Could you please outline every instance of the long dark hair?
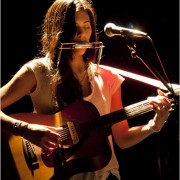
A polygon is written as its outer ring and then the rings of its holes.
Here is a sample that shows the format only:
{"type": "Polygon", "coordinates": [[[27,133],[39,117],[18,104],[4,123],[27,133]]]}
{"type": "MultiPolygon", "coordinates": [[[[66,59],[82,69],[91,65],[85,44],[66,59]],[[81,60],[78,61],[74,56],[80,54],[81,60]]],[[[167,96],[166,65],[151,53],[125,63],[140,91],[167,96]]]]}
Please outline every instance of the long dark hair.
{"type": "MultiPolygon", "coordinates": [[[[51,61],[51,66],[53,70],[52,77],[52,82],[51,84],[55,99],[58,105],[59,109],[61,109],[65,106],[78,100],[82,100],[83,97],[80,85],[76,78],[75,78],[69,65],[69,61],[71,61],[72,51],[68,50],[60,50],[62,43],[71,43],[76,32],[75,16],[75,12],[81,10],[86,10],[89,16],[92,29],[92,34],[90,38],[90,42],[97,42],[98,36],[97,38],[96,19],[96,14],[94,9],[93,4],[90,0],[56,0],[50,7],[46,13],[42,27],[42,36],[41,40],[42,48],[41,53],[45,55],[49,54],[48,55],[51,61]]],[[[95,50],[90,48],[85,51],[84,58],[85,63],[95,62],[96,58],[96,54],[95,50]]]]}

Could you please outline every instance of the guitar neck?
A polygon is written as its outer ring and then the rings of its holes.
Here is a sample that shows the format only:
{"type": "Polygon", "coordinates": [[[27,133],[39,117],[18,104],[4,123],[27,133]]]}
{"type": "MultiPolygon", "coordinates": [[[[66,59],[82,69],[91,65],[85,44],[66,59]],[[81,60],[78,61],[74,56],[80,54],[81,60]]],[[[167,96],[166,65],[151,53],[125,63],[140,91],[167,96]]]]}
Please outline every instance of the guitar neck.
{"type": "MultiPolygon", "coordinates": [[[[140,102],[127,106],[124,108],[120,110],[118,110],[109,114],[108,114],[101,116],[101,123],[103,126],[104,127],[108,127],[116,123],[126,119],[130,119],[137,116],[144,114],[153,110],[152,105],[149,104],[148,100],[145,100],[140,102]]],[[[180,93],[180,92],[179,88],[178,88],[174,90],[175,93],[175,97],[171,97],[172,94],[170,93],[166,93],[166,96],[169,96],[169,99],[171,103],[172,107],[179,103],[175,99],[180,93]]]]}
{"type": "Polygon", "coordinates": [[[153,110],[152,106],[149,104],[148,100],[145,100],[140,102],[127,106],[124,108],[120,110],[113,112],[112,113],[101,116],[101,122],[104,127],[107,127],[112,125],[116,123],[126,119],[130,119],[137,116],[144,114],[153,110]]]}

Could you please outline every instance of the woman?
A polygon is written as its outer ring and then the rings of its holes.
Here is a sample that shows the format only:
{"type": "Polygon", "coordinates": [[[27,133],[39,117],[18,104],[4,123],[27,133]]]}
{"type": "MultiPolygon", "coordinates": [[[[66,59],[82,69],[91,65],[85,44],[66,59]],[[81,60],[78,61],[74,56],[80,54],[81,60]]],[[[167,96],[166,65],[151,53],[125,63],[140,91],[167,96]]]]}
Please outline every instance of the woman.
{"type": "MultiPolygon", "coordinates": [[[[121,94],[121,85],[124,79],[119,75],[115,73],[98,66],[100,59],[96,60],[97,48],[90,48],[86,46],[98,42],[98,34],[96,28],[96,15],[91,1],[87,0],[56,0],[47,11],[42,28],[42,39],[41,37],[42,48],[39,56],[23,65],[20,69],[8,83],[1,88],[1,106],[2,110],[9,106],[24,96],[29,94],[32,100],[34,112],[42,114],[53,114],[64,109],[72,104],[83,100],[88,101],[94,105],[101,116],[123,108],[121,94]],[[84,48],[72,48],[76,44],[84,48]]],[[[128,148],[140,142],[149,136],[154,132],[159,132],[167,121],[171,104],[169,100],[165,97],[163,92],[159,91],[157,96],[148,98],[149,102],[156,113],[153,120],[150,120],[148,124],[141,126],[129,128],[127,120],[124,120],[112,125],[112,135],[107,136],[111,146],[112,156],[108,163],[99,170],[91,172],[81,172],[73,175],[70,179],[90,179],[99,179],[103,180],[107,179],[110,173],[114,175],[117,179],[120,179],[117,160],[113,149],[112,136],[113,135],[115,141],[120,148],[128,148]]],[[[38,124],[33,120],[32,123],[16,119],[7,115],[1,111],[1,119],[3,128],[17,136],[21,136],[36,145],[42,148],[43,154],[48,157],[62,144],[60,132],[63,128],[59,127],[49,126],[38,124]]]]}

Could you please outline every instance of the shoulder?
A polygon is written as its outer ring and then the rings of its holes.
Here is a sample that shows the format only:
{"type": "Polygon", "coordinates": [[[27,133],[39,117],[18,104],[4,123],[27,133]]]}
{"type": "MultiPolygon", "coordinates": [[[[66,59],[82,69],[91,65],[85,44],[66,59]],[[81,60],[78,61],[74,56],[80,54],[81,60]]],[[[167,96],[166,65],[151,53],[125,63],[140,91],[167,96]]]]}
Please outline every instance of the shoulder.
{"type": "Polygon", "coordinates": [[[41,58],[39,58],[33,59],[25,63],[23,66],[33,68],[31,69],[37,68],[41,68],[47,66],[47,61],[45,57],[41,58]]]}
{"type": "Polygon", "coordinates": [[[119,79],[121,82],[124,81],[124,77],[123,77],[119,74],[112,68],[109,66],[103,65],[99,65],[99,71],[100,75],[105,76],[109,79],[112,79],[110,80],[115,79],[119,79]]]}
{"type": "Polygon", "coordinates": [[[44,73],[46,72],[50,72],[50,66],[51,68],[50,63],[47,57],[42,57],[44,58],[37,58],[29,61],[22,66],[22,68],[26,68],[34,72],[44,73]]]}
{"type": "Polygon", "coordinates": [[[36,79],[34,73],[28,68],[24,66],[22,66],[13,76],[10,80],[3,88],[4,93],[8,94],[9,96],[16,99],[18,97],[23,97],[25,95],[29,94],[29,92],[33,91],[33,90],[36,85],[36,79]]]}
{"type": "Polygon", "coordinates": [[[115,69],[109,66],[105,65],[99,65],[92,63],[91,63],[89,67],[90,67],[90,71],[92,76],[94,76],[98,75],[102,77],[104,79],[111,81],[120,81],[121,83],[126,79],[123,77],[118,73],[117,74],[117,70],[116,72],[115,69]]]}

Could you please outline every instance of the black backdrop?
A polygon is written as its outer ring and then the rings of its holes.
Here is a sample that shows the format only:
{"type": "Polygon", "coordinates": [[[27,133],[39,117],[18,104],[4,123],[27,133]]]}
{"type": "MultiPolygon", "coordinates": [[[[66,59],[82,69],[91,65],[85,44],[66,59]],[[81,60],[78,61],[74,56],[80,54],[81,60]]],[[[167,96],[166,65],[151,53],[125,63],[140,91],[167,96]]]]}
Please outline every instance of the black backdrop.
{"type": "MultiPolygon", "coordinates": [[[[95,0],[94,5],[97,11],[97,17],[98,29],[100,33],[100,40],[104,42],[103,56],[101,60],[101,64],[111,65],[111,66],[142,75],[154,78],[145,66],[137,59],[132,59],[130,50],[126,47],[126,41],[120,37],[108,37],[104,34],[103,30],[106,23],[111,22],[124,27],[134,27],[149,34],[153,41],[158,52],[164,67],[171,83],[179,84],[179,4],[178,0],[172,2],[160,0],[158,2],[154,0],[142,2],[143,1],[99,1],[95,0]]],[[[120,169],[122,180],[138,179],[141,180],[178,180],[179,162],[179,114],[177,108],[170,116],[168,125],[158,134],[153,135],[137,145],[131,148],[122,150],[115,146],[118,159],[120,163],[120,169]]],[[[2,40],[1,43],[1,85],[5,84],[19,68],[22,64],[31,59],[36,55],[38,46],[36,33],[41,23],[46,10],[52,2],[51,0],[27,1],[21,1],[2,2],[1,33],[2,40]]],[[[127,78],[122,86],[124,106],[143,100],[148,96],[156,94],[156,88],[152,86],[127,78]]],[[[152,56],[153,48],[149,45],[147,46],[147,40],[142,44],[138,44],[141,54],[146,62],[153,62],[153,65],[157,67],[160,73],[159,63],[156,57],[152,56]]],[[[20,111],[31,111],[32,107],[28,97],[26,97],[11,107],[6,109],[7,113],[12,113],[20,111]]],[[[139,117],[129,120],[130,126],[146,123],[154,114],[148,113],[139,117]]]]}

